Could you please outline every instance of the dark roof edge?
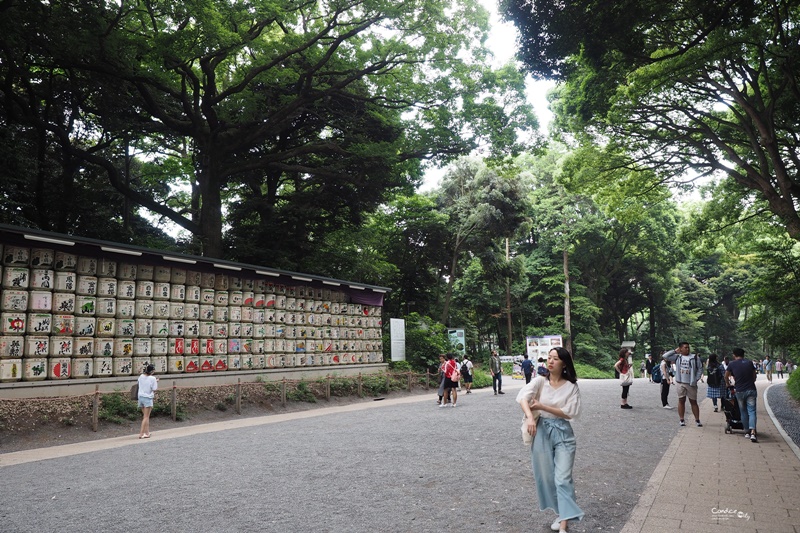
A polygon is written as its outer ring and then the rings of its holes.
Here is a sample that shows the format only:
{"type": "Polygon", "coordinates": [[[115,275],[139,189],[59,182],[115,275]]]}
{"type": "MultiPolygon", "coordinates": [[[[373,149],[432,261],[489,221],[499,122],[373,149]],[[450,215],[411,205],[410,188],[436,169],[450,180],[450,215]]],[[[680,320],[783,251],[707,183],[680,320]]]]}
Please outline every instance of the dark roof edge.
{"type": "Polygon", "coordinates": [[[199,268],[229,269],[232,276],[235,271],[250,271],[257,276],[279,276],[302,282],[316,282],[334,287],[339,286],[359,290],[369,290],[380,293],[391,292],[390,288],[309,274],[283,270],[232,261],[178,253],[107,241],[9,225],[0,223],[0,231],[18,235],[22,240],[18,245],[25,241],[32,247],[51,245],[65,251],[77,244],[87,247],[98,247],[98,252],[116,254],[123,258],[127,257],[132,262],[136,261],[135,257],[147,259],[151,258],[154,262],[162,264],[166,263],[188,269],[199,268]]]}

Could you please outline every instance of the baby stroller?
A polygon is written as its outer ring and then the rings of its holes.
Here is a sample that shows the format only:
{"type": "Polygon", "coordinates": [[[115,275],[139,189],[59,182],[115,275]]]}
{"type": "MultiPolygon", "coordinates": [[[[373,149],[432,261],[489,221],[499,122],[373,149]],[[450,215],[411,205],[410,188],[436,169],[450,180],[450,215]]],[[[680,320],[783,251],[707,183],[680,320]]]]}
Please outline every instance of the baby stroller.
{"type": "Polygon", "coordinates": [[[726,420],[725,434],[732,434],[734,430],[740,430],[745,431],[741,419],[741,415],[738,402],[731,392],[734,387],[725,387],[722,392],[721,403],[726,420]]]}

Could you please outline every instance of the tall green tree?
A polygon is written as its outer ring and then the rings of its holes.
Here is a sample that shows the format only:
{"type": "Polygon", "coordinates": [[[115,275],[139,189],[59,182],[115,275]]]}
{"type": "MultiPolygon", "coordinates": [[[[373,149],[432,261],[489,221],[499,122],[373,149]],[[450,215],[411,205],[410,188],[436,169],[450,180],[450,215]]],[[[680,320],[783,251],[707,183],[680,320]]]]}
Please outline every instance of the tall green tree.
{"type": "Polygon", "coordinates": [[[292,1],[280,3],[264,0],[223,0],[88,2],[70,0],[55,3],[13,2],[0,3],[0,78],[5,89],[1,94],[7,120],[44,132],[73,159],[100,167],[117,192],[187,230],[196,238],[197,252],[214,256],[230,255],[223,238],[225,223],[232,224],[230,244],[258,239],[267,253],[258,255],[243,246],[249,260],[277,259],[281,266],[290,266],[328,232],[362,222],[362,216],[397,192],[406,191],[420,178],[420,161],[441,161],[481,146],[497,154],[520,148],[516,135],[536,125],[524,99],[522,75],[512,67],[493,70],[486,67],[488,15],[475,1],[418,0],[398,3],[381,0],[292,1]],[[189,205],[170,206],[126,180],[117,161],[106,152],[132,136],[151,139],[156,145],[171,146],[185,141],[194,171],[185,186],[189,205]],[[300,243],[298,254],[286,252],[300,243]]]}
{"type": "Polygon", "coordinates": [[[762,199],[794,239],[800,239],[800,218],[796,209],[800,193],[800,142],[796,133],[796,118],[800,103],[796,71],[800,57],[800,5],[791,0],[767,2],[731,0],[713,4],[702,0],[597,2],[586,0],[556,3],[545,0],[503,0],[505,12],[521,31],[520,56],[534,75],[561,79],[554,104],[560,127],[601,140],[612,155],[625,154],[627,162],[611,157],[610,164],[648,169],[660,178],[711,175],[722,176],[740,185],[741,202],[748,203],[753,198],[762,199]]]}
{"type": "Polygon", "coordinates": [[[447,215],[450,234],[447,245],[448,255],[448,264],[446,272],[447,288],[444,297],[441,322],[450,326],[450,304],[454,285],[459,275],[461,262],[469,255],[481,256],[483,252],[498,244],[498,240],[513,236],[525,221],[526,197],[521,180],[516,176],[504,176],[496,169],[474,159],[465,158],[456,162],[445,175],[438,198],[440,209],[447,215]]]}

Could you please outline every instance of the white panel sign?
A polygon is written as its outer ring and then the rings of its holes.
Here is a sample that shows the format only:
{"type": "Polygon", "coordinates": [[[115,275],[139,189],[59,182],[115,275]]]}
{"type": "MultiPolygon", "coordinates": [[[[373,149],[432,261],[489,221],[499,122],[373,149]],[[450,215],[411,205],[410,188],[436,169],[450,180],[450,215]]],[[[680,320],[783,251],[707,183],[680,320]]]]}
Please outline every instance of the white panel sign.
{"type": "Polygon", "coordinates": [[[392,318],[390,321],[391,355],[391,361],[403,361],[406,359],[405,352],[405,321],[402,319],[396,319],[392,318]]]}

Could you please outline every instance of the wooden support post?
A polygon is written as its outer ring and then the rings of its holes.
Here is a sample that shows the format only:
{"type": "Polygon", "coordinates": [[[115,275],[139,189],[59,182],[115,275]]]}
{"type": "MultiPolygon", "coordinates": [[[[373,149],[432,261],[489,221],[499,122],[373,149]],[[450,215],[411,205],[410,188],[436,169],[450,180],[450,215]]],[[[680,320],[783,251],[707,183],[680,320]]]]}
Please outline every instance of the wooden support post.
{"type": "Polygon", "coordinates": [[[171,416],[173,421],[177,421],[177,392],[176,381],[173,381],[171,393],[171,416]]]}
{"type": "Polygon", "coordinates": [[[94,432],[98,432],[99,418],[99,397],[100,399],[99,390],[99,385],[96,385],[93,399],[92,422],[92,428],[94,432]]]}
{"type": "Polygon", "coordinates": [[[357,393],[359,397],[363,397],[363,387],[362,374],[360,371],[358,375],[358,380],[357,393]]]}
{"type": "Polygon", "coordinates": [[[286,405],[286,378],[283,378],[281,386],[281,403],[284,408],[286,405]]]}
{"type": "Polygon", "coordinates": [[[387,393],[389,392],[390,388],[390,373],[387,368],[386,377],[386,387],[387,393]]]}
{"type": "Polygon", "coordinates": [[[412,374],[410,370],[407,374],[407,389],[410,393],[412,389],[412,374]]]}
{"type": "Polygon", "coordinates": [[[428,369],[426,367],[426,376],[425,380],[426,386],[426,390],[430,388],[430,373],[428,369]]]}
{"type": "Polygon", "coordinates": [[[242,397],[241,378],[238,378],[236,388],[236,410],[237,414],[241,414],[241,403],[242,397]]]}
{"type": "Polygon", "coordinates": [[[331,393],[331,377],[329,373],[326,377],[326,388],[325,392],[327,401],[330,401],[331,393]]]}

